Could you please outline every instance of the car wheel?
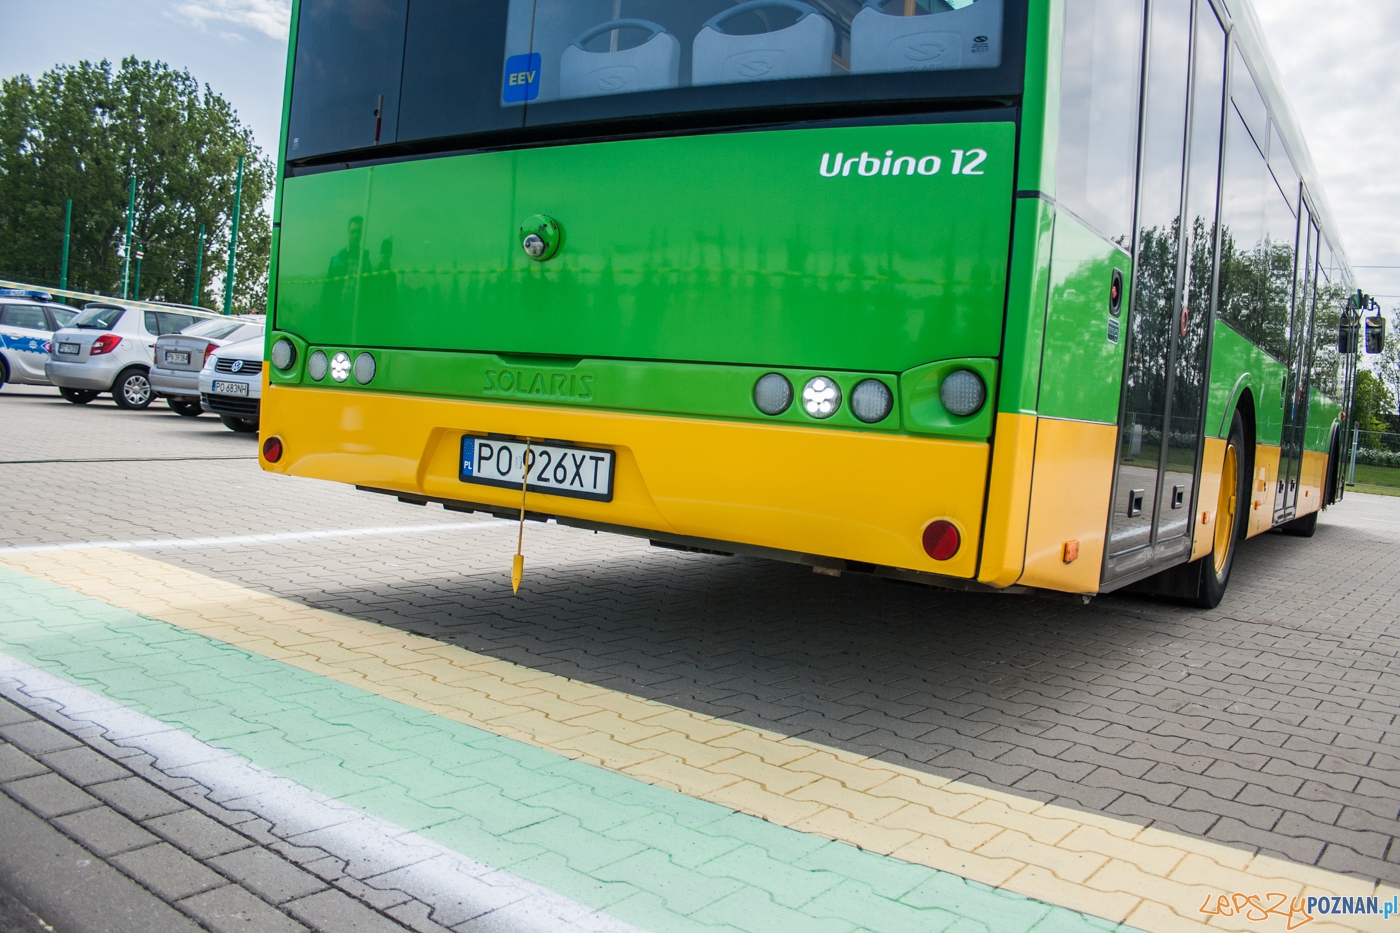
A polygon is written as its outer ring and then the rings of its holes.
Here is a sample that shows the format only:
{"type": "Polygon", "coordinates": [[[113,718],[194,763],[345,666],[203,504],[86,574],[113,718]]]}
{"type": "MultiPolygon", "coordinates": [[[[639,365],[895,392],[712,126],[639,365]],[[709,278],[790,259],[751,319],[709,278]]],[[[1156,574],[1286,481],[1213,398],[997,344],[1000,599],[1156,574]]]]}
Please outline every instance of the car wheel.
{"type": "Polygon", "coordinates": [[[4,359],[0,357],[0,386],[2,386],[9,381],[9,371],[8,366],[4,359]]]}
{"type": "Polygon", "coordinates": [[[196,417],[202,414],[203,410],[201,404],[197,401],[193,401],[171,397],[167,399],[168,407],[173,411],[179,415],[187,417],[196,417]]]}
{"type": "Polygon", "coordinates": [[[231,430],[240,433],[257,433],[259,429],[259,421],[255,419],[242,418],[228,415],[220,415],[220,419],[225,426],[231,430]]]}
{"type": "Polygon", "coordinates": [[[141,368],[132,367],[120,373],[113,385],[112,393],[116,406],[128,410],[142,410],[149,406],[154,397],[147,372],[141,368]]]}
{"type": "Polygon", "coordinates": [[[99,394],[98,391],[73,388],[61,387],[59,390],[61,396],[68,401],[74,404],[83,405],[87,404],[94,400],[99,394]]]}

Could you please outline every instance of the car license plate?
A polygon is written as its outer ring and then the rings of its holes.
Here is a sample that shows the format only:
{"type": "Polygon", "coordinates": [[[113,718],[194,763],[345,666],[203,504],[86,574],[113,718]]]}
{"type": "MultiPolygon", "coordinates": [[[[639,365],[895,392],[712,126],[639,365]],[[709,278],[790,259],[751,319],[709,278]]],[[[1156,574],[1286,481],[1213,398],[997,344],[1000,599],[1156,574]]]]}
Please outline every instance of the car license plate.
{"type": "MultiPolygon", "coordinates": [[[[613,493],[614,451],[588,448],[554,442],[529,444],[529,476],[526,486],[528,491],[605,501],[611,501],[613,493]]],[[[459,480],[467,482],[519,489],[524,478],[527,446],[525,442],[462,436],[459,480]]]]}
{"type": "Polygon", "coordinates": [[[164,351],[164,359],[165,363],[183,364],[187,365],[190,361],[190,354],[188,351],[182,352],[164,351]]]}
{"type": "Polygon", "coordinates": [[[81,349],[80,345],[75,343],[60,343],[58,346],[58,353],[62,355],[79,355],[81,349]]]}
{"type": "Polygon", "coordinates": [[[213,393],[234,396],[247,396],[249,392],[248,384],[240,382],[218,381],[213,381],[213,393]]]}

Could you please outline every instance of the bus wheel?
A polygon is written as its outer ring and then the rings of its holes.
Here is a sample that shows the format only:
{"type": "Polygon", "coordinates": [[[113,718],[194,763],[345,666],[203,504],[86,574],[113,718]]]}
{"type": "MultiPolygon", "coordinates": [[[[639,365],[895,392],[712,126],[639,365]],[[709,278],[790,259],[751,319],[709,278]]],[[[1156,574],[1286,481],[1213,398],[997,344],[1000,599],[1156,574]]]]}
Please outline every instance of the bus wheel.
{"type": "Polygon", "coordinates": [[[1223,599],[1238,544],[1244,537],[1245,521],[1248,511],[1244,506],[1248,501],[1247,476],[1243,459],[1245,448],[1244,426],[1242,416],[1236,411],[1233,417],[1222,468],[1212,552],[1202,559],[1199,591],[1194,603],[1205,608],[1215,608],[1223,599]]]}

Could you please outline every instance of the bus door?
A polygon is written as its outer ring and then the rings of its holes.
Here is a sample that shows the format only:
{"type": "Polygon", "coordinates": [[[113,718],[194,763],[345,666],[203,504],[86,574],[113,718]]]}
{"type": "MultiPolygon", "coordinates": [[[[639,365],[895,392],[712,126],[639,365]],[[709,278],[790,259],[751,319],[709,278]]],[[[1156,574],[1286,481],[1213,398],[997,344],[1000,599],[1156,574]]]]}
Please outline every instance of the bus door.
{"type": "Polygon", "coordinates": [[[1137,574],[1190,553],[1196,485],[1200,467],[1200,440],[1206,370],[1224,73],[1225,32],[1206,1],[1197,3],[1195,67],[1192,75],[1193,3],[1189,0],[1153,0],[1150,7],[1140,159],[1134,274],[1119,425],[1119,443],[1104,581],[1137,574]]]}
{"type": "Polygon", "coordinates": [[[1316,277],[1315,272],[1319,235],[1306,201],[1300,201],[1300,241],[1306,236],[1305,248],[1299,249],[1297,283],[1289,337],[1288,369],[1280,387],[1283,412],[1280,459],[1273,520],[1275,524],[1293,517],[1296,511],[1309,403],[1310,352],[1316,277]]]}

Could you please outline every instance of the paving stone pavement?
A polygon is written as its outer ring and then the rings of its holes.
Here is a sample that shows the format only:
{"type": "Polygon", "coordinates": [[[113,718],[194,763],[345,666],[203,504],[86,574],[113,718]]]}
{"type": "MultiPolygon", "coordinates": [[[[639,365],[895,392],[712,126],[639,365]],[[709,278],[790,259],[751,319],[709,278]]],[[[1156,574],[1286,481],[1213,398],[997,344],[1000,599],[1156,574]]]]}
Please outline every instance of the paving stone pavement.
{"type": "MultiPolygon", "coordinates": [[[[313,606],[384,624],[528,667],[967,783],[1368,879],[1400,882],[1400,814],[1396,600],[1400,500],[1357,495],[1327,513],[1311,541],[1267,535],[1243,546],[1226,603],[1210,612],[1110,596],[1086,606],[1050,599],[953,594],[853,577],[822,578],[796,567],[652,549],[646,543],[533,524],[526,529],[526,583],[521,597],[510,598],[507,576],[515,529],[507,523],[462,532],[391,535],[326,542],[169,549],[149,553],[161,561],[313,606]]],[[[461,521],[460,517],[326,484],[266,476],[251,463],[210,462],[197,467],[207,486],[232,486],[251,509],[231,521],[191,494],[169,496],[176,529],[143,507],[123,509],[110,490],[141,485],[173,490],[194,474],[162,464],[51,465],[42,471],[63,513],[41,496],[0,518],[0,544],[461,521]],[[92,508],[102,520],[82,524],[92,508]]],[[[17,483],[38,475],[32,466],[0,466],[0,482],[17,483]]]]}

